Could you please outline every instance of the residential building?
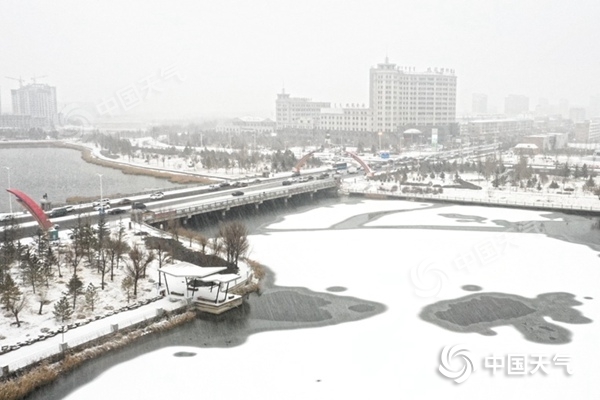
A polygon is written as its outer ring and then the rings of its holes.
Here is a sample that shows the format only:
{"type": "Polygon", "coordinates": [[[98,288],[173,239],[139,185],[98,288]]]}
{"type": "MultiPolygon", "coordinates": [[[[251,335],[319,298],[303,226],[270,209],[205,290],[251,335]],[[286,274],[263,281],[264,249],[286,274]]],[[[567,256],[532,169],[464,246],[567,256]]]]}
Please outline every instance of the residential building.
{"type": "Polygon", "coordinates": [[[574,138],[576,142],[581,143],[589,143],[600,142],[600,117],[598,117],[582,122],[575,123],[574,128],[574,138]]]}
{"type": "Polygon", "coordinates": [[[48,127],[54,126],[58,121],[57,99],[56,94],[56,88],[45,84],[40,84],[35,83],[23,86],[18,89],[11,90],[13,110],[13,115],[25,115],[37,118],[45,118],[47,122],[48,127]]]}
{"type": "Polygon", "coordinates": [[[465,123],[466,126],[461,127],[461,136],[467,136],[470,141],[477,141],[490,142],[507,139],[513,139],[532,134],[534,120],[530,119],[487,119],[485,120],[473,120],[465,123]]]}
{"type": "Polygon", "coordinates": [[[555,150],[564,148],[567,146],[568,138],[568,133],[546,133],[542,134],[539,134],[524,136],[520,143],[525,143],[532,144],[536,145],[538,149],[542,152],[555,150]]]}

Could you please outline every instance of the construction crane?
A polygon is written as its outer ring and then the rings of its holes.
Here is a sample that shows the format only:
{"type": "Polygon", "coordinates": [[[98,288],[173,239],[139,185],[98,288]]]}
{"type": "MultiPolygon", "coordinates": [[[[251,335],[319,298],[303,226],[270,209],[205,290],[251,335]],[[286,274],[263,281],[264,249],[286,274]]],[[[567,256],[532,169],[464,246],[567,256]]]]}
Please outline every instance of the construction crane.
{"type": "Polygon", "coordinates": [[[23,87],[23,84],[24,80],[20,77],[17,79],[18,78],[6,77],[5,78],[13,80],[18,81],[20,85],[20,87],[23,87]]]}
{"type": "Polygon", "coordinates": [[[43,75],[45,76],[37,76],[31,77],[31,79],[34,85],[35,83],[36,85],[36,79],[40,78],[44,78],[48,76],[43,75]]]}

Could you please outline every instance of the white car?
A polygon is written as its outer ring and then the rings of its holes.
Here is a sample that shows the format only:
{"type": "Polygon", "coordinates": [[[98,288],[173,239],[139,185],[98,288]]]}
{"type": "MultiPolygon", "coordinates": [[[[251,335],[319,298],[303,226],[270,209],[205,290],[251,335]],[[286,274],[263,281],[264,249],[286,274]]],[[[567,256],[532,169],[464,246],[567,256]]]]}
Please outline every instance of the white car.
{"type": "Polygon", "coordinates": [[[102,205],[98,204],[99,205],[95,205],[94,208],[95,211],[102,211],[110,209],[110,204],[106,204],[102,205]]]}
{"type": "Polygon", "coordinates": [[[154,200],[161,199],[164,197],[164,193],[162,192],[155,192],[150,195],[150,198],[154,200]]]}
{"type": "Polygon", "coordinates": [[[92,204],[92,205],[94,208],[100,206],[101,204],[108,205],[110,204],[110,199],[108,198],[102,198],[104,199],[94,201],[92,204]]]}

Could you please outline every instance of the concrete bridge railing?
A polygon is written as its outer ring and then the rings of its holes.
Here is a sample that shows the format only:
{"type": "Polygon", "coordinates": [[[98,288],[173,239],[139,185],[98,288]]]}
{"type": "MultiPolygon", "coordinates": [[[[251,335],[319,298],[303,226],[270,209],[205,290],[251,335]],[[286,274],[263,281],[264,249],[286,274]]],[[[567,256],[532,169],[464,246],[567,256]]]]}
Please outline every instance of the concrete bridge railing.
{"type": "Polygon", "coordinates": [[[281,198],[288,198],[299,194],[315,192],[336,187],[338,183],[334,180],[326,180],[328,181],[315,182],[312,184],[304,184],[301,186],[291,186],[276,190],[265,191],[259,193],[249,194],[226,200],[220,200],[189,207],[175,208],[167,210],[163,210],[147,214],[143,217],[143,221],[147,223],[154,223],[206,213],[221,210],[227,210],[231,208],[251,204],[260,204],[265,201],[273,200],[281,198]]]}

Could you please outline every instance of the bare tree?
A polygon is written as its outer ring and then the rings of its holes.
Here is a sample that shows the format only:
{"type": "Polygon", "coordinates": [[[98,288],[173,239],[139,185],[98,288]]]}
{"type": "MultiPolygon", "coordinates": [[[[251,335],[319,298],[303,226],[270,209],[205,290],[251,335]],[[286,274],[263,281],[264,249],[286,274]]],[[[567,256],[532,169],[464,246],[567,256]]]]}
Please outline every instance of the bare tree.
{"type": "Polygon", "coordinates": [[[202,254],[206,254],[206,248],[209,242],[207,237],[201,234],[197,234],[196,237],[201,247],[201,252],[202,254]]]}
{"type": "Polygon", "coordinates": [[[126,271],[127,275],[132,279],[133,283],[133,296],[136,297],[137,295],[137,288],[139,280],[140,279],[146,276],[146,269],[149,264],[156,258],[153,252],[147,252],[142,248],[136,245],[129,253],[130,262],[126,264],[126,271]]]}
{"type": "Polygon", "coordinates": [[[42,310],[44,305],[48,305],[50,302],[48,298],[48,291],[44,288],[43,287],[38,291],[37,295],[37,299],[39,303],[39,309],[38,314],[40,315],[42,314],[42,310]]]}
{"type": "Polygon", "coordinates": [[[224,249],[227,259],[227,261],[232,263],[237,267],[239,258],[244,255],[245,255],[249,248],[248,234],[248,230],[245,224],[240,221],[231,221],[220,225],[219,234],[223,238],[224,249]]]}

